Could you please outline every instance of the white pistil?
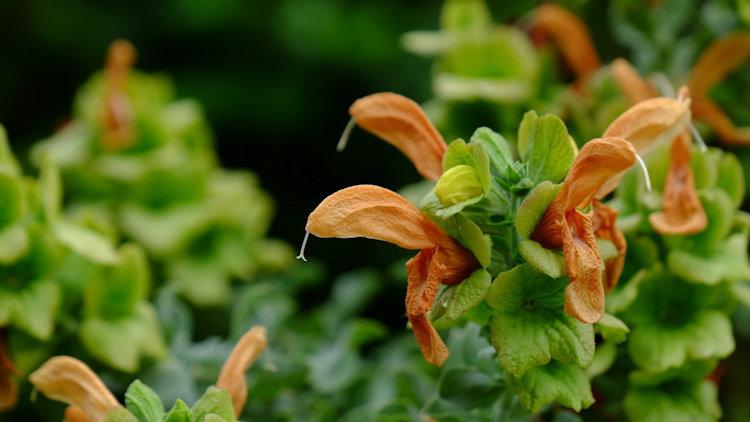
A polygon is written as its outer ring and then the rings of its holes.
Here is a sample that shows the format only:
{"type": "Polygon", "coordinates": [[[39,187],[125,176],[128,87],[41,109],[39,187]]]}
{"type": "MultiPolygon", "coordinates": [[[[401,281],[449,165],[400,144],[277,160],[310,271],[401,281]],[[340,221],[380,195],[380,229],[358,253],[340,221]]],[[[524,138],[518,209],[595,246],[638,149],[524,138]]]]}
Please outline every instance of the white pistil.
{"type": "Polygon", "coordinates": [[[301,247],[300,252],[296,259],[300,259],[306,262],[307,260],[305,256],[304,257],[304,252],[308,238],[310,233],[307,230],[301,247]]]}
{"type": "Polygon", "coordinates": [[[351,118],[347,124],[337,145],[336,148],[337,151],[340,152],[344,150],[346,146],[352,130],[356,124],[355,118],[351,118]]]}
{"type": "Polygon", "coordinates": [[[659,72],[650,76],[650,80],[663,96],[671,98],[675,98],[676,94],[675,90],[673,86],[667,77],[663,73],[659,72]]]}
{"type": "Polygon", "coordinates": [[[693,123],[691,122],[690,126],[692,134],[699,146],[700,152],[705,153],[707,149],[707,146],[704,140],[693,123]]]}
{"type": "Polygon", "coordinates": [[[636,154],[636,158],[643,172],[647,191],[651,193],[652,189],[649,172],[645,164],[640,155],[636,154]]]}

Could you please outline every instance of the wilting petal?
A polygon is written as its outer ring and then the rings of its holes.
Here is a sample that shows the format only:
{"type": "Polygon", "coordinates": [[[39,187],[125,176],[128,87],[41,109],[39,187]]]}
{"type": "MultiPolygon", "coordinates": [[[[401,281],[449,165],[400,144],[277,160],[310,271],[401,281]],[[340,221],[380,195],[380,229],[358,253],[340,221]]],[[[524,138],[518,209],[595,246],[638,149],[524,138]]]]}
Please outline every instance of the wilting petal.
{"type": "Polygon", "coordinates": [[[442,159],[447,147],[441,135],[433,125],[418,104],[408,98],[392,93],[378,93],[356,100],[349,110],[350,114],[359,126],[393,145],[411,160],[421,175],[430,180],[438,180],[442,173],[442,159]]]}
{"type": "Polygon", "coordinates": [[[307,231],[319,237],[330,237],[345,238],[364,237],[389,242],[406,249],[418,250],[432,248],[443,242],[449,236],[418,209],[397,193],[375,185],[357,185],[338,191],[324,199],[310,215],[306,227],[307,231]]]}
{"type": "Polygon", "coordinates": [[[616,227],[617,210],[597,200],[593,200],[593,217],[592,221],[594,229],[594,233],[597,238],[607,240],[613,243],[618,253],[616,257],[608,259],[605,263],[605,270],[604,289],[605,293],[609,292],[617,283],[622,272],[624,266],[627,249],[627,243],[624,235],[621,230],[616,227]]]}
{"type": "Polygon", "coordinates": [[[430,310],[432,307],[440,285],[446,271],[446,267],[435,257],[435,249],[427,249],[420,252],[406,263],[408,284],[405,303],[407,314],[411,315],[422,314],[430,310]]]}
{"type": "Polygon", "coordinates": [[[112,394],[97,376],[92,372],[90,368],[80,361],[69,356],[57,356],[50,359],[28,377],[30,382],[47,397],[80,408],[91,422],[102,422],[106,417],[108,412],[121,406],[112,394]]]}
{"type": "Polygon", "coordinates": [[[567,272],[570,282],[565,291],[564,311],[584,323],[592,323],[598,321],[603,314],[605,305],[602,278],[602,265],[595,239],[590,214],[583,214],[576,210],[566,212],[566,219],[571,230],[563,230],[563,250],[567,272]]]}
{"type": "Polygon", "coordinates": [[[112,150],[119,150],[131,146],[135,140],[135,120],[133,107],[126,90],[127,79],[136,56],[135,48],[126,40],[115,40],[110,47],[105,68],[105,100],[103,116],[104,126],[104,131],[102,135],[102,145],[106,148],[112,150]]]}
{"type": "Polygon", "coordinates": [[[532,13],[532,25],[540,28],[552,38],[559,49],[568,66],[575,72],[579,79],[584,79],[601,67],[601,63],[592,42],[588,30],[578,17],[560,6],[553,4],[543,4],[535,9],[532,13]]]}
{"type": "Polygon", "coordinates": [[[12,376],[16,371],[15,368],[10,359],[6,354],[2,336],[0,334],[0,412],[11,409],[14,407],[17,401],[18,393],[18,388],[16,383],[12,376]]]}
{"type": "Polygon", "coordinates": [[[430,321],[426,314],[413,315],[407,314],[415,336],[426,361],[434,365],[439,367],[443,365],[447,359],[449,352],[448,348],[442,340],[430,321]]]}
{"type": "Polygon", "coordinates": [[[750,127],[736,127],[723,110],[713,101],[707,98],[694,98],[692,108],[693,116],[708,123],[725,143],[730,144],[745,145],[750,144],[750,127]]]}
{"type": "Polygon", "coordinates": [[[638,153],[642,154],[650,148],[662,142],[671,141],[686,129],[689,128],[691,115],[690,110],[690,99],[678,100],[662,97],[643,100],[629,109],[612,122],[604,133],[602,137],[618,137],[626,139],[632,143],[638,153]]]}
{"type": "Polygon", "coordinates": [[[706,228],[708,221],[697,194],[694,183],[694,178],[690,162],[690,132],[686,131],[674,139],[670,152],[671,156],[670,165],[664,190],[662,212],[654,213],[649,216],[649,221],[656,231],[663,234],[682,235],[694,234],[702,231],[706,228]]]}
{"type": "Polygon", "coordinates": [[[252,364],[260,355],[267,345],[266,332],[265,328],[260,326],[255,326],[248,331],[239,341],[226,361],[223,366],[215,386],[229,392],[237,418],[242,413],[247,397],[247,386],[245,374],[252,364]]]}
{"type": "Polygon", "coordinates": [[[644,80],[640,76],[635,68],[626,60],[621,58],[617,58],[610,64],[613,76],[618,86],[630,103],[635,104],[639,102],[656,96],[657,94],[653,88],[644,80]]]}

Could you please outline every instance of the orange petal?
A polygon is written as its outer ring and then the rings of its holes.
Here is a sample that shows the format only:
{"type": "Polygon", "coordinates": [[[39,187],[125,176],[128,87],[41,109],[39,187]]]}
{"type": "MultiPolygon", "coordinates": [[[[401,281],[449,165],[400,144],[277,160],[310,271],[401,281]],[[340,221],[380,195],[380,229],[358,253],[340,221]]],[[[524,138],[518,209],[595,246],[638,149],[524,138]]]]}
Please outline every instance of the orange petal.
{"type": "Polygon", "coordinates": [[[566,268],[570,282],[565,291],[564,311],[573,317],[585,323],[593,323],[599,320],[603,314],[605,305],[602,278],[602,266],[595,238],[590,214],[583,214],[576,210],[566,212],[566,220],[570,229],[563,231],[563,249],[566,268]]]}
{"type": "Polygon", "coordinates": [[[548,3],[537,7],[532,13],[532,24],[544,30],[553,40],[559,49],[568,66],[574,71],[580,80],[584,79],[601,67],[601,63],[592,42],[591,37],[586,27],[576,15],[555,4],[548,3]]]}
{"type": "Polygon", "coordinates": [[[119,150],[131,146],[135,140],[134,115],[133,106],[126,92],[126,82],[132,66],[135,62],[136,52],[132,44],[125,40],[116,40],[110,46],[104,72],[106,84],[105,89],[105,103],[103,112],[104,130],[102,137],[102,145],[109,150],[119,150]]]}
{"type": "Polygon", "coordinates": [[[750,127],[736,127],[734,124],[719,106],[713,101],[707,98],[694,98],[691,109],[695,118],[705,121],[713,128],[725,144],[746,145],[750,144],[750,127]]]}
{"type": "Polygon", "coordinates": [[[66,356],[57,356],[50,359],[28,377],[30,382],[48,398],[66,403],[77,407],[84,412],[91,422],[100,422],[104,420],[110,410],[121,406],[100,379],[93,373],[91,369],[82,362],[74,358],[66,356]]]}
{"type": "Polygon", "coordinates": [[[245,374],[252,364],[260,355],[267,345],[266,332],[265,328],[260,326],[255,326],[242,336],[223,366],[215,386],[229,392],[235,413],[238,418],[244,408],[247,397],[247,386],[245,374]]]}
{"type": "Polygon", "coordinates": [[[688,85],[694,97],[700,98],[707,97],[710,90],[731,72],[736,69],[750,58],[750,31],[736,31],[714,42],[701,54],[688,77],[688,85]]]}
{"type": "Polygon", "coordinates": [[[90,420],[83,411],[79,408],[75,406],[68,406],[64,412],[64,422],[90,422],[90,420]]]}
{"type": "Polygon", "coordinates": [[[635,104],[639,102],[657,96],[656,91],[642,78],[634,67],[626,60],[621,58],[616,58],[611,64],[611,68],[614,79],[620,89],[631,104],[635,104]]]}
{"type": "Polygon", "coordinates": [[[564,211],[569,211],[576,208],[587,208],[593,198],[602,198],[614,190],[623,174],[636,163],[636,151],[631,143],[622,138],[612,137],[603,137],[586,143],[574,160],[557,197],[562,201],[561,206],[564,211]]]}
{"type": "Polygon", "coordinates": [[[17,371],[5,351],[3,333],[0,331],[0,412],[11,409],[16,405],[18,394],[18,387],[12,375],[17,371]]]}
{"type": "Polygon", "coordinates": [[[624,266],[627,249],[627,243],[624,235],[616,226],[616,219],[618,215],[618,211],[597,200],[593,200],[593,220],[594,233],[597,238],[611,241],[616,248],[618,253],[616,257],[608,259],[605,263],[605,270],[604,289],[605,293],[609,292],[617,283],[622,272],[624,266]]]}
{"type": "Polygon", "coordinates": [[[618,137],[626,139],[634,145],[639,154],[643,154],[651,147],[663,142],[670,141],[690,126],[690,99],[678,100],[662,97],[657,97],[642,101],[630,108],[612,122],[604,133],[602,137],[618,137]]]}
{"type": "Polygon", "coordinates": [[[407,314],[415,336],[426,361],[433,365],[440,367],[444,364],[448,357],[449,351],[430,321],[426,314],[421,314],[415,315],[407,314]]]}
{"type": "Polygon", "coordinates": [[[319,237],[330,237],[345,238],[364,237],[389,242],[406,249],[418,250],[432,248],[444,242],[451,242],[451,238],[417,208],[395,192],[375,185],[357,185],[338,191],[324,199],[310,215],[306,227],[307,231],[319,237]]]}
{"type": "Polygon", "coordinates": [[[708,221],[695,189],[693,172],[690,166],[690,144],[691,140],[689,131],[685,131],[681,135],[674,139],[670,152],[671,157],[670,166],[664,191],[663,202],[663,211],[649,215],[649,221],[656,231],[663,234],[680,235],[694,234],[702,231],[706,228],[708,221]]]}
{"type": "Polygon", "coordinates": [[[378,93],[360,99],[354,102],[349,110],[350,114],[360,127],[376,135],[397,148],[412,161],[420,174],[429,180],[438,180],[442,173],[442,159],[447,147],[441,135],[433,125],[418,104],[408,98],[392,93],[378,93]]]}

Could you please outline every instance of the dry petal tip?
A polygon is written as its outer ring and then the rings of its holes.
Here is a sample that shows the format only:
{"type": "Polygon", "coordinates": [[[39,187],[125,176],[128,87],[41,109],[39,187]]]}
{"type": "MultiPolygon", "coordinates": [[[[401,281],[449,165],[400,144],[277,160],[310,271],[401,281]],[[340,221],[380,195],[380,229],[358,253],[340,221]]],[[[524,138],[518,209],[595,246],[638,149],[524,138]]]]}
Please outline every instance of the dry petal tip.
{"type": "Polygon", "coordinates": [[[356,125],[356,121],[354,118],[350,118],[342,134],[336,147],[336,151],[340,152],[344,150],[347,144],[353,129],[356,125]]]}
{"type": "Polygon", "coordinates": [[[307,260],[305,256],[304,255],[305,248],[309,237],[310,232],[306,230],[305,235],[305,236],[302,243],[299,254],[296,257],[296,259],[301,259],[301,260],[306,262],[307,260]]]}
{"type": "Polygon", "coordinates": [[[92,422],[99,422],[104,420],[110,410],[121,406],[104,384],[87,365],[77,359],[67,356],[57,356],[50,359],[28,377],[30,382],[48,398],[66,403],[80,409],[88,418],[92,422]]]}
{"type": "Polygon", "coordinates": [[[266,329],[261,326],[255,326],[242,336],[223,366],[216,384],[217,387],[226,391],[230,394],[234,410],[237,417],[242,413],[247,397],[247,385],[245,377],[246,372],[260,355],[267,345],[266,329]]]}
{"type": "Polygon", "coordinates": [[[407,315],[411,323],[413,332],[425,359],[429,363],[440,368],[445,363],[450,353],[447,347],[433,326],[426,314],[420,314],[418,315],[407,315]]]}

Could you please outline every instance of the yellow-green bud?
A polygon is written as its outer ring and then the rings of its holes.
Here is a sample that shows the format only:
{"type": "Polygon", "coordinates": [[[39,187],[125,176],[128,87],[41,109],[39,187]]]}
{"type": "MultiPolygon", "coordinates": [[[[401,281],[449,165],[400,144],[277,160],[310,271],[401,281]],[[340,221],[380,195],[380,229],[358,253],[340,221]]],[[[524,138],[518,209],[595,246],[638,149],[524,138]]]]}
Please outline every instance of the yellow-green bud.
{"type": "Polygon", "coordinates": [[[457,165],[447,170],[438,181],[434,189],[435,193],[442,205],[448,207],[483,194],[482,187],[474,168],[468,165],[457,165]]]}

